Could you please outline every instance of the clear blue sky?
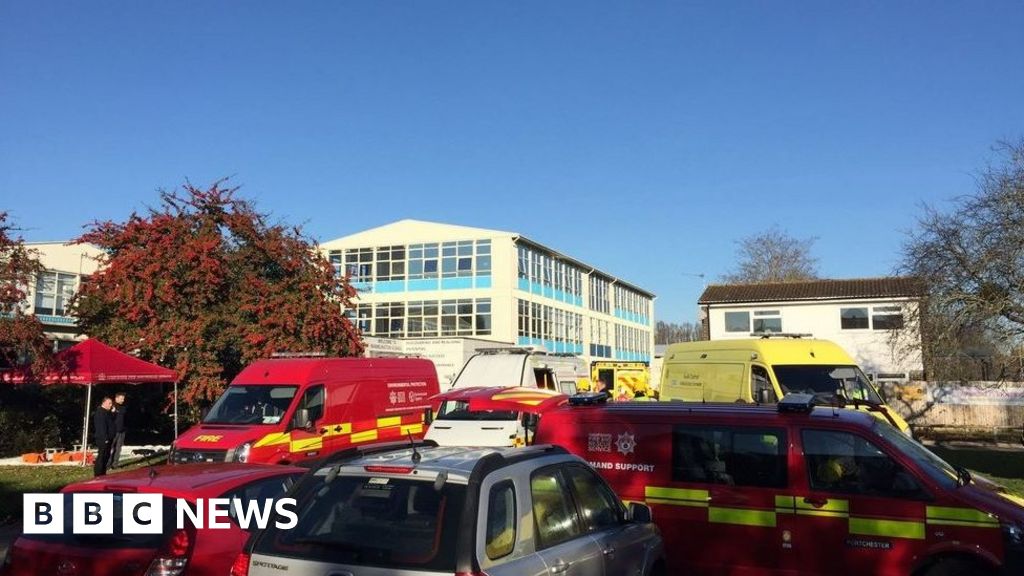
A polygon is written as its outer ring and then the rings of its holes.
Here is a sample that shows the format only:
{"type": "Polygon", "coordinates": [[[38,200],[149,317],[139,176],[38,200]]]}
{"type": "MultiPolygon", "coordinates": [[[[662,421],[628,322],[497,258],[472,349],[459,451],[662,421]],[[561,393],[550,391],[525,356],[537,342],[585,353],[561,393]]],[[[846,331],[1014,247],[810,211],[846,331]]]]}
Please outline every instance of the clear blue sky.
{"type": "Polygon", "coordinates": [[[702,284],[696,272],[714,280],[734,266],[736,240],[775,224],[797,237],[815,236],[821,274],[833,278],[891,273],[920,202],[941,204],[973,189],[973,174],[991,160],[995,141],[1024,136],[1024,3],[1014,0],[943,2],[660,2],[538,1],[494,2],[51,2],[8,0],[0,3],[0,209],[9,210],[29,241],[74,238],[91,219],[119,219],[156,201],[155,189],[230,175],[259,206],[323,241],[406,217],[517,231],[658,293],[657,317],[671,321],[692,320],[702,284]]]}

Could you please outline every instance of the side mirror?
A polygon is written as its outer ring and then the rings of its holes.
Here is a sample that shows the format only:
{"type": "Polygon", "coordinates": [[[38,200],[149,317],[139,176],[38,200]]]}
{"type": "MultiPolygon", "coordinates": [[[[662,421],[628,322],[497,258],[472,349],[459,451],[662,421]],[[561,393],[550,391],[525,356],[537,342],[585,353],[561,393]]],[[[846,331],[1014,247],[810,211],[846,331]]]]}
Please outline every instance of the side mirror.
{"type": "Polygon", "coordinates": [[[523,422],[525,429],[531,432],[536,432],[539,421],[538,414],[528,413],[524,415],[523,422]]]}
{"type": "Polygon", "coordinates": [[[650,508],[644,504],[636,502],[630,502],[628,509],[628,520],[631,522],[641,524],[647,524],[652,522],[652,513],[650,508]]]}
{"type": "Polygon", "coordinates": [[[432,408],[429,407],[424,409],[424,421],[425,425],[429,426],[433,422],[434,418],[434,413],[432,408]]]}
{"type": "Polygon", "coordinates": [[[296,411],[294,419],[294,424],[293,428],[298,429],[306,429],[310,428],[312,424],[310,420],[309,409],[301,408],[296,411]]]}

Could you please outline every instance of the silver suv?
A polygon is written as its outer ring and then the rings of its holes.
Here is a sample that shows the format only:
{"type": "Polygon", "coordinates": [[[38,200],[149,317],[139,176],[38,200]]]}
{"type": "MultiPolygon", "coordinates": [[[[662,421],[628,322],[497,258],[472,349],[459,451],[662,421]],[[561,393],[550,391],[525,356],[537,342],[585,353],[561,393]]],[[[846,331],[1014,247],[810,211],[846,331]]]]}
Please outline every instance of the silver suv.
{"type": "Polygon", "coordinates": [[[298,524],[291,530],[269,528],[251,540],[231,573],[252,576],[332,576],[435,575],[484,576],[556,574],[570,576],[664,575],[664,551],[661,537],[646,505],[633,503],[627,509],[607,484],[582,460],[557,447],[503,448],[440,447],[427,442],[411,445],[392,444],[342,453],[324,462],[297,484],[289,495],[297,499],[298,524]]]}

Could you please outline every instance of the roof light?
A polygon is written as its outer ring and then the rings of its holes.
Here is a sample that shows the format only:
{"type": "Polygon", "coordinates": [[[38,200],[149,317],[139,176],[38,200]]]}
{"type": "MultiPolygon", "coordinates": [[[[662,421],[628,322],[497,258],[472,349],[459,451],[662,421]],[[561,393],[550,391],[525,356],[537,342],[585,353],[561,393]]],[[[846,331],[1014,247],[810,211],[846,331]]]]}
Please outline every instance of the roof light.
{"type": "Polygon", "coordinates": [[[410,474],[414,469],[413,467],[399,466],[368,465],[363,467],[366,472],[377,473],[402,474],[410,474]]]}
{"type": "Polygon", "coordinates": [[[607,403],[609,396],[607,392],[584,392],[575,394],[569,397],[568,403],[573,406],[578,406],[602,404],[607,403]]]}
{"type": "Polygon", "coordinates": [[[779,401],[777,405],[777,409],[779,413],[801,413],[806,414],[811,412],[814,407],[814,396],[810,394],[788,394],[779,401]]]}

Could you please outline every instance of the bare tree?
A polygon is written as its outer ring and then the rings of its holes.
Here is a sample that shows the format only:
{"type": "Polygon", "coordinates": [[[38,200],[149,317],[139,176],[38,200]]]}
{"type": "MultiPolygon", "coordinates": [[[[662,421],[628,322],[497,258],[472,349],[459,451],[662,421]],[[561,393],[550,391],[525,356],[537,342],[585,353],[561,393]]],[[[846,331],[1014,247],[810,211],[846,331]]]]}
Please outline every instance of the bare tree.
{"type": "Polygon", "coordinates": [[[769,229],[737,241],[738,268],[733,272],[722,277],[725,282],[744,284],[766,282],[787,282],[813,279],[817,277],[817,259],[810,253],[817,238],[813,237],[802,239],[796,238],[774,226],[769,229]]]}
{"type": "Polygon", "coordinates": [[[699,326],[689,322],[684,322],[680,324],[658,321],[656,325],[655,336],[655,344],[660,345],[699,340],[701,335],[699,326]]]}
{"type": "Polygon", "coordinates": [[[1021,346],[1024,339],[1024,142],[999,144],[1000,163],[989,166],[978,175],[976,193],[956,199],[956,206],[949,212],[942,212],[931,206],[924,206],[915,231],[911,232],[903,250],[901,272],[921,277],[926,283],[929,291],[920,313],[923,349],[932,377],[1001,379],[1020,376],[1021,346]]]}

